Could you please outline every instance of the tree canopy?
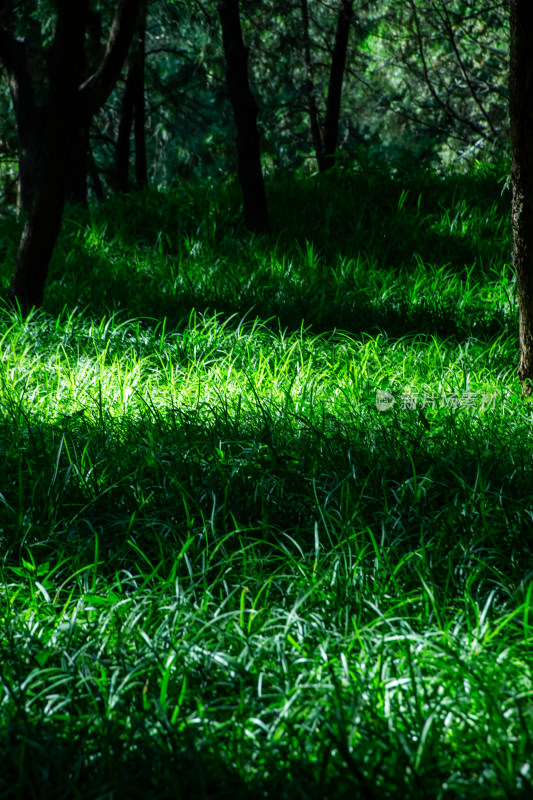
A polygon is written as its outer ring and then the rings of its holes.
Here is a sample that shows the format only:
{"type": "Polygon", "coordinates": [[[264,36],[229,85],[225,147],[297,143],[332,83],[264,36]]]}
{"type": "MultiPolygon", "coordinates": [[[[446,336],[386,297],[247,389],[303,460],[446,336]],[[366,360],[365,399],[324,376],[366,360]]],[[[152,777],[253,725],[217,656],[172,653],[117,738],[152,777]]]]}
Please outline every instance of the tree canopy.
{"type": "MultiPolygon", "coordinates": [[[[243,38],[249,53],[248,66],[251,88],[258,104],[263,170],[315,169],[316,134],[325,131],[328,91],[339,16],[344,6],[350,6],[349,33],[338,124],[337,159],[339,163],[385,161],[393,167],[410,160],[443,165],[507,157],[509,134],[507,100],[509,22],[506,3],[487,0],[356,0],[352,3],[330,0],[302,2],[248,0],[239,4],[243,38]],[[314,135],[310,119],[313,109],[317,119],[314,135]]],[[[154,0],[148,4],[145,40],[145,85],[147,141],[147,177],[152,184],[163,187],[180,176],[231,173],[236,170],[232,109],[228,102],[221,28],[215,0],[154,0]]],[[[39,105],[46,94],[55,20],[55,2],[12,2],[4,4],[2,27],[17,41],[24,39],[39,105]]],[[[90,130],[91,163],[95,165],[88,189],[95,193],[99,184],[112,191],[116,186],[116,157],[127,72],[125,67],[110,96],[93,117],[90,130]]],[[[0,86],[2,187],[5,199],[12,199],[17,167],[16,127],[9,92],[9,79],[5,56],[0,86]]],[[[102,57],[115,6],[110,0],[90,2],[85,42],[87,76],[102,57]]]]}

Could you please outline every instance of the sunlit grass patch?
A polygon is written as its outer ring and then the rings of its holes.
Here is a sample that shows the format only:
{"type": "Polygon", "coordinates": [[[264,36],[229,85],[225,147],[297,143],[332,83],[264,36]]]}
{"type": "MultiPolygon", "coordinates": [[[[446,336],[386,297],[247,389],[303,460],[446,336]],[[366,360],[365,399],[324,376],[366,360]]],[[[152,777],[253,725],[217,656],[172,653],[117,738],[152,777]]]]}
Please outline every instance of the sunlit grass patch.
{"type": "Polygon", "coordinates": [[[250,239],[229,211],[191,194],[152,209],[153,195],[108,205],[106,218],[75,224],[60,243],[45,310],[24,318],[6,307],[0,311],[0,539],[3,551],[0,588],[1,786],[6,796],[59,796],[80,787],[81,796],[336,798],[352,797],[525,798],[531,787],[532,505],[531,408],[518,394],[515,281],[496,249],[471,262],[451,262],[450,254],[472,252],[489,229],[502,249],[506,232],[494,197],[467,204],[462,188],[390,184],[381,211],[346,182],[361,240],[327,242],[342,227],[327,203],[313,207],[327,225],[320,237],[301,224],[301,238],[250,239]],[[410,233],[395,249],[381,238],[387,213],[389,234],[410,233]],[[185,208],[176,237],[167,231],[182,202],[185,208]],[[427,208],[428,193],[442,204],[441,212],[427,208]]]}

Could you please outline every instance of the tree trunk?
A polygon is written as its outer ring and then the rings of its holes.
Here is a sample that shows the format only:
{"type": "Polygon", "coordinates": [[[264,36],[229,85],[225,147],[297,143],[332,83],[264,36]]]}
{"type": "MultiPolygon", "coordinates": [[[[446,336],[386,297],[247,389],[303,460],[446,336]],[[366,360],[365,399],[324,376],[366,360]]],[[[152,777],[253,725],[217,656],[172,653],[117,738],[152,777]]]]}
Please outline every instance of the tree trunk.
{"type": "MultiPolygon", "coordinates": [[[[82,69],[88,0],[58,0],[56,31],[50,59],[49,102],[44,110],[45,132],[32,156],[36,165],[34,191],[26,194],[29,214],[22,236],[8,297],[25,311],[42,302],[49,263],[60,228],[68,181],[70,162],[77,130],[86,131],[92,116],[107,99],[120,73],[137,24],[141,0],[118,0],[116,11],[104,56],[97,71],[80,86],[82,69]]],[[[36,112],[27,58],[22,46],[4,29],[0,27],[0,56],[8,73],[19,133],[26,114],[36,112]]],[[[21,144],[21,164],[30,157],[22,151],[31,134],[27,133],[21,144]]]]}
{"type": "Polygon", "coordinates": [[[319,171],[328,170],[334,163],[334,157],[337,145],[342,87],[350,28],[353,14],[353,0],[342,0],[342,6],[339,12],[335,42],[332,56],[323,141],[322,155],[319,164],[319,171]]]}
{"type": "Polygon", "coordinates": [[[27,216],[30,212],[31,206],[37,190],[37,177],[39,173],[39,168],[42,146],[46,131],[46,125],[47,109],[42,107],[37,107],[20,113],[16,120],[17,124],[19,155],[18,191],[17,196],[17,211],[19,215],[27,216]]]}
{"type": "Polygon", "coordinates": [[[95,195],[99,200],[105,200],[105,195],[102,183],[100,177],[97,165],[96,163],[89,142],[89,147],[87,152],[88,166],[88,172],[91,179],[92,188],[95,195]]]}
{"type": "Polygon", "coordinates": [[[304,92],[307,96],[308,110],[310,121],[311,134],[319,171],[321,171],[323,144],[320,126],[318,110],[314,93],[314,79],[312,62],[311,57],[311,48],[309,30],[309,19],[308,4],[307,0],[301,0],[301,4],[303,28],[304,59],[306,76],[304,92]]]}
{"type": "Polygon", "coordinates": [[[81,112],[83,116],[90,119],[106,101],[119,77],[137,26],[141,0],[119,0],[107,45],[105,55],[98,70],[79,88],[81,112]]]}
{"type": "Polygon", "coordinates": [[[146,142],[145,131],[145,43],[146,21],[146,2],[142,2],[139,26],[135,50],[135,75],[134,90],[135,94],[134,113],[135,172],[137,188],[144,189],[148,184],[147,175],[146,142]]]}
{"type": "Polygon", "coordinates": [[[19,152],[19,164],[17,206],[18,213],[28,214],[36,189],[36,177],[38,173],[41,149],[46,123],[46,109],[36,105],[34,90],[28,66],[28,59],[25,42],[15,39],[5,28],[0,28],[0,55],[8,76],[9,86],[16,120],[19,152]]]}
{"type": "MultiPolygon", "coordinates": [[[[70,161],[69,175],[66,198],[68,202],[76,203],[86,206],[87,202],[88,180],[88,174],[91,166],[90,135],[91,116],[84,118],[80,114],[81,120],[75,135],[70,161]]],[[[86,79],[97,70],[104,54],[102,43],[101,12],[96,10],[88,9],[84,53],[84,63],[82,80],[86,79]]]]}
{"type": "Polygon", "coordinates": [[[533,3],[529,0],[510,0],[510,20],[511,32],[509,92],[512,158],[511,167],[513,189],[512,210],[513,244],[513,263],[516,274],[519,312],[519,335],[520,357],[518,373],[524,396],[531,396],[533,380],[533,149],[531,145],[531,133],[533,129],[533,53],[530,34],[533,29],[533,3]]]}
{"type": "Polygon", "coordinates": [[[60,227],[69,171],[69,159],[72,148],[77,119],[77,95],[83,59],[83,48],[88,0],[60,0],[52,56],[48,109],[45,137],[40,156],[36,189],[19,248],[15,270],[9,291],[9,299],[17,301],[22,309],[26,310],[42,303],[49,261],[52,254],[60,227]]]}
{"type": "Polygon", "coordinates": [[[229,96],[233,109],[236,128],[236,137],[238,160],[238,174],[243,196],[243,213],[245,223],[248,229],[254,232],[265,232],[268,228],[268,214],[266,196],[260,159],[259,137],[257,127],[258,108],[250,89],[247,70],[248,52],[243,43],[238,4],[238,0],[219,0],[218,9],[221,22],[224,49],[226,61],[226,76],[229,96]]]}
{"type": "Polygon", "coordinates": [[[75,131],[69,163],[68,178],[66,197],[68,202],[80,204],[84,206],[87,204],[87,185],[88,163],[89,139],[89,122],[82,122],[77,127],[75,131]]]}
{"type": "Polygon", "coordinates": [[[125,85],[121,108],[117,140],[115,148],[115,175],[116,191],[126,193],[129,188],[130,133],[133,120],[134,104],[134,96],[131,70],[128,70],[125,85]]]}
{"type": "Polygon", "coordinates": [[[132,125],[134,130],[136,184],[138,188],[144,188],[147,184],[146,145],[145,140],[145,107],[144,88],[146,4],[142,3],[138,28],[130,53],[128,69],[123,97],[115,155],[116,186],[119,192],[128,192],[129,186],[130,137],[132,125]]]}

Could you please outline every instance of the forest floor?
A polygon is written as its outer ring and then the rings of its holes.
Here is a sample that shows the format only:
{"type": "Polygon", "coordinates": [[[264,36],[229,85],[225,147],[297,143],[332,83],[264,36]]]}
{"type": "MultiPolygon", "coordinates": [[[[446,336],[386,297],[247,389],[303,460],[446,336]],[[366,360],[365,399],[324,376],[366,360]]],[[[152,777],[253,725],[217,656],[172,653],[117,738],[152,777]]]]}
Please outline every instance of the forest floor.
{"type": "MultiPolygon", "coordinates": [[[[496,799],[533,797],[533,522],[532,405],[519,397],[516,288],[510,264],[509,190],[494,169],[480,167],[468,176],[340,174],[269,186],[273,234],[254,239],[242,228],[235,189],[213,185],[114,199],[85,211],[69,209],[51,270],[44,309],[25,318],[4,306],[0,311],[0,542],[0,798],[263,798],[315,800],[342,798],[496,799]]],[[[0,220],[5,287],[12,267],[20,225],[9,215],[0,220]]]]}

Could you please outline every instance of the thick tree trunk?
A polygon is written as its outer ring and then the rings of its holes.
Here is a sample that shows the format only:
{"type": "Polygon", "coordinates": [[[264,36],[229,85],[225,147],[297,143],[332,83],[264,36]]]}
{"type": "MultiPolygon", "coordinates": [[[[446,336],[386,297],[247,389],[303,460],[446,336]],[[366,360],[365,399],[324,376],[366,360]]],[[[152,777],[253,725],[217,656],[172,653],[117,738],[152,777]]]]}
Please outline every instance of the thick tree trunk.
{"type": "Polygon", "coordinates": [[[30,212],[31,206],[37,190],[37,177],[39,173],[39,167],[43,142],[46,130],[46,123],[47,109],[42,107],[36,107],[32,110],[20,113],[17,119],[17,123],[19,154],[19,164],[17,206],[17,213],[27,216],[30,212]]]}
{"type": "Polygon", "coordinates": [[[318,165],[321,172],[333,166],[337,142],[343,79],[345,68],[347,49],[350,29],[353,13],[353,0],[342,0],[342,6],[339,12],[335,42],[332,56],[323,141],[322,155],[318,165]]]}
{"type": "Polygon", "coordinates": [[[221,23],[226,64],[226,76],[229,95],[233,110],[237,134],[236,138],[238,158],[238,174],[243,196],[243,211],[245,223],[248,229],[254,232],[265,232],[268,228],[268,214],[266,196],[260,160],[259,135],[257,128],[257,120],[258,108],[249,86],[247,66],[248,60],[248,50],[244,47],[239,13],[238,0],[219,0],[218,9],[221,23]]]}
{"type": "Polygon", "coordinates": [[[17,301],[24,311],[42,303],[48,266],[60,227],[68,177],[69,163],[77,121],[77,95],[83,59],[83,48],[88,0],[60,0],[52,56],[48,109],[45,138],[41,151],[36,190],[21,240],[14,274],[9,291],[10,300],[17,301]]]}
{"type": "MultiPolygon", "coordinates": [[[[83,58],[88,0],[58,0],[56,31],[50,62],[50,82],[48,103],[45,112],[45,132],[34,155],[35,169],[35,188],[27,202],[29,214],[21,240],[14,275],[7,295],[25,311],[42,302],[49,261],[60,229],[63,208],[68,185],[69,162],[78,130],[87,131],[92,116],[109,95],[121,71],[137,23],[141,0],[118,0],[117,7],[105,54],[97,71],[80,86],[83,58]]],[[[0,56],[8,72],[15,113],[19,128],[26,112],[36,111],[27,58],[22,46],[4,29],[0,27],[0,56]]]]}
{"type": "Polygon", "coordinates": [[[17,207],[18,212],[28,213],[36,190],[36,177],[38,173],[40,156],[46,121],[46,109],[36,105],[34,90],[28,66],[28,59],[25,42],[14,38],[6,29],[0,27],[0,56],[7,72],[17,127],[19,154],[19,165],[17,207]]]}
{"type": "Polygon", "coordinates": [[[68,202],[80,204],[84,206],[87,204],[87,186],[88,164],[89,138],[89,125],[86,121],[77,126],[75,131],[69,164],[66,198],[68,202]]]}
{"type": "Polygon", "coordinates": [[[511,38],[509,91],[512,159],[511,168],[513,189],[512,212],[513,240],[513,264],[516,273],[519,311],[519,334],[520,360],[518,374],[524,396],[532,395],[533,373],[533,148],[531,144],[531,136],[533,128],[533,51],[531,47],[531,32],[533,28],[533,3],[529,0],[511,0],[510,9],[511,38]]]}

